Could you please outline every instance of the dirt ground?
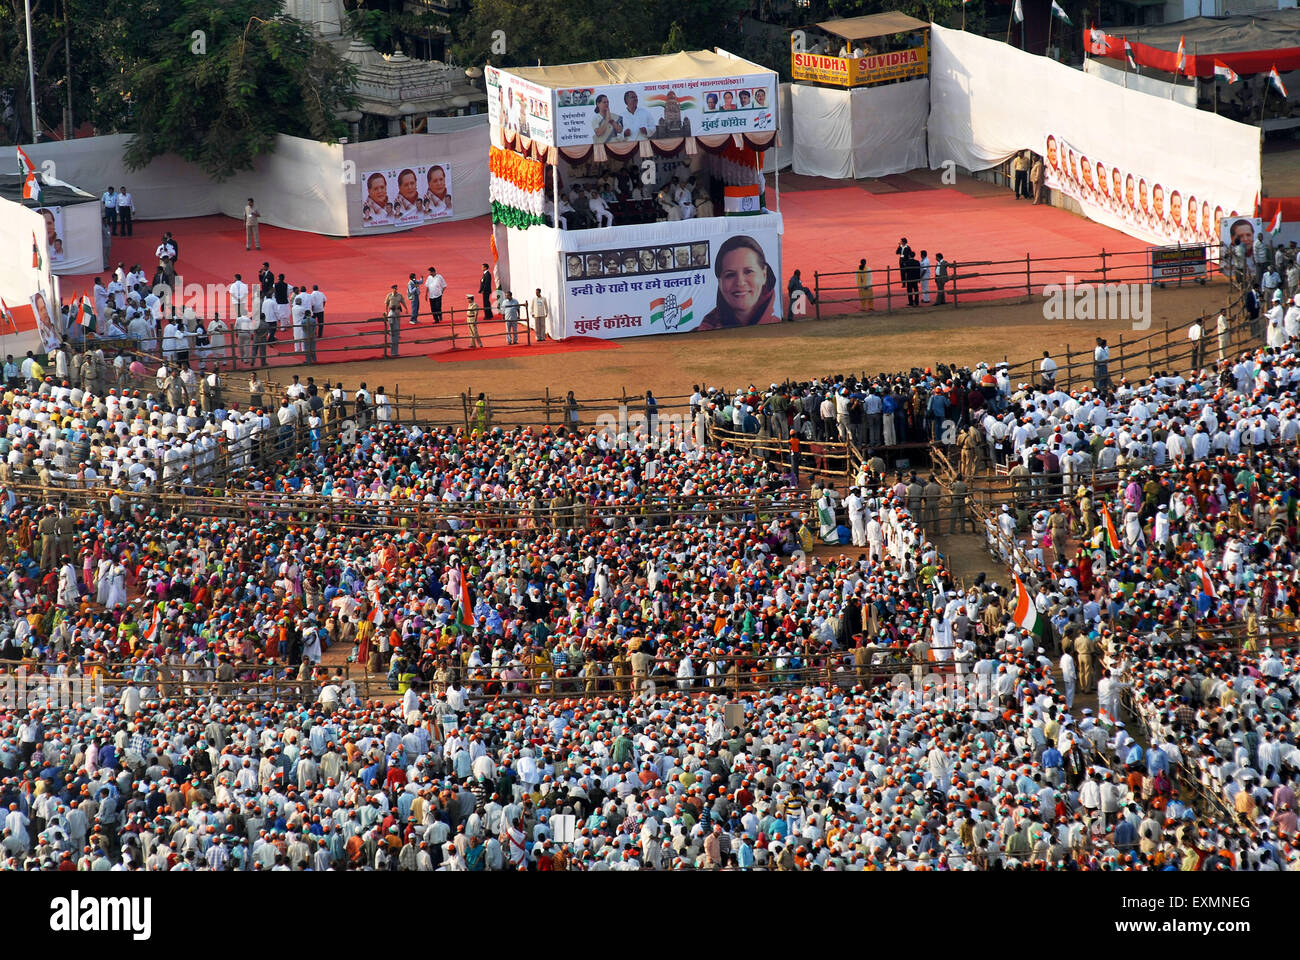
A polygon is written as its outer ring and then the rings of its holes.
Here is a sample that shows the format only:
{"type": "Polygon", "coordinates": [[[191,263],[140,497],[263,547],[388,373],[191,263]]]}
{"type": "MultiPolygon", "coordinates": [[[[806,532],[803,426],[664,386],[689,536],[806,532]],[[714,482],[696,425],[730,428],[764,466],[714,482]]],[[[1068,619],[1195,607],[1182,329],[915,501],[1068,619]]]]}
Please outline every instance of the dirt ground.
{"type": "MultiPolygon", "coordinates": [[[[1043,318],[1043,301],[995,303],[958,307],[923,307],[912,310],[803,320],[739,330],[621,340],[617,349],[438,364],[428,356],[292,369],[297,373],[354,386],[361,380],[390,384],[390,390],[422,396],[449,396],[482,390],[495,397],[537,397],[548,387],[552,395],[574,390],[580,399],[643,393],[647,388],[662,396],[689,394],[696,383],[731,387],[854,372],[898,371],[939,362],[966,364],[1007,359],[1013,363],[1038,357],[1045,348],[1055,353],[1089,347],[1097,335],[1107,336],[1113,349],[1122,335],[1126,340],[1144,336],[1127,321],[1050,321],[1043,318]]],[[[1152,297],[1152,329],[1224,306],[1226,284],[1155,290],[1152,297]]],[[[288,370],[276,370],[271,377],[288,379],[288,370]]]]}

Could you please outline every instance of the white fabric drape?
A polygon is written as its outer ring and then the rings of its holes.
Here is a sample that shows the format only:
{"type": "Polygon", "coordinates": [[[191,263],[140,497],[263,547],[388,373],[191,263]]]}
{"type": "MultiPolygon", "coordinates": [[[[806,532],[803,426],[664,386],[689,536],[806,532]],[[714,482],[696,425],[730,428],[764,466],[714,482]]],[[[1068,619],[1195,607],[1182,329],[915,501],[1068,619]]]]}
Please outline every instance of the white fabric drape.
{"type": "Polygon", "coordinates": [[[926,166],[926,127],[929,110],[929,80],[923,78],[899,83],[850,90],[850,109],[852,132],[852,174],[855,178],[878,177],[901,173],[926,166]]]}
{"type": "Polygon", "coordinates": [[[793,155],[793,172],[802,175],[844,179],[852,177],[853,163],[850,96],[848,91],[794,84],[791,89],[792,129],[794,138],[793,155]]]}

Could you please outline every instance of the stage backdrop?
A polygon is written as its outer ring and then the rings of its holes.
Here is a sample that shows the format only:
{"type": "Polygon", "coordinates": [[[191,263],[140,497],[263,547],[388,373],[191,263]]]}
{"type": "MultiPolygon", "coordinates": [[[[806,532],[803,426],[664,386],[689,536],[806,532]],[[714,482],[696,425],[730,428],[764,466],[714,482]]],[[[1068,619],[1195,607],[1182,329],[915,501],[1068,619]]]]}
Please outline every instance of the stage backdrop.
{"type": "Polygon", "coordinates": [[[929,81],[923,78],[894,84],[846,89],[835,89],[798,84],[792,86],[792,110],[794,141],[794,173],[835,179],[881,177],[926,166],[926,122],[929,109],[929,81]]]}
{"type": "Polygon", "coordinates": [[[559,270],[562,286],[563,336],[585,336],[606,339],[643,335],[717,329],[779,321],[783,312],[780,246],[782,223],[780,214],[761,214],[747,217],[723,217],[620,227],[597,231],[559,231],[559,270]]]}
{"type": "Polygon", "coordinates": [[[1056,165],[1048,161],[1047,184],[1076,200],[1087,217],[1148,243],[1163,244],[1216,239],[1214,212],[1252,211],[1261,186],[1259,129],[1115,85],[1042,57],[1027,54],[999,41],[933,25],[929,135],[929,165],[936,170],[949,160],[968,170],[986,169],[1027,148],[1042,154],[1057,150],[1056,165]],[[1100,163],[1108,182],[1103,191],[1095,173],[1100,163]],[[1118,172],[1123,195],[1116,200],[1114,173],[1118,172]],[[1190,226],[1188,212],[1195,200],[1196,222],[1190,226]],[[1177,218],[1172,214],[1175,193],[1181,208],[1177,218]],[[1143,184],[1148,191],[1145,208],[1140,197],[1143,184]]]}

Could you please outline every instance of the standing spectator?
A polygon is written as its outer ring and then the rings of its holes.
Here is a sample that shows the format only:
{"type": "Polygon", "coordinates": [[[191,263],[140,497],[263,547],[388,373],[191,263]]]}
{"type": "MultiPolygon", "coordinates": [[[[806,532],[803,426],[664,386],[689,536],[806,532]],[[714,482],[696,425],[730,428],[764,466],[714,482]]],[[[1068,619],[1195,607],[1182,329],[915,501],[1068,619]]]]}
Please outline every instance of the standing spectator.
{"type": "Polygon", "coordinates": [[[1028,162],[1025,152],[1018,152],[1013,160],[1012,165],[1014,176],[1014,187],[1015,199],[1030,198],[1030,193],[1028,187],[1028,162]]]}
{"type": "Polygon", "coordinates": [[[931,302],[930,292],[931,270],[931,263],[927,251],[922,250],[919,263],[920,279],[922,295],[922,301],[927,304],[931,302]]]}
{"type": "Polygon", "coordinates": [[[484,321],[491,321],[493,317],[491,302],[491,295],[493,288],[492,275],[487,263],[482,263],[483,269],[479,286],[479,292],[483,299],[482,309],[484,321]]]}
{"type": "Polygon", "coordinates": [[[317,339],[322,338],[325,319],[325,307],[327,300],[326,295],[320,291],[318,285],[313,284],[310,296],[310,308],[316,327],[316,335],[317,339]]]}
{"type": "Polygon", "coordinates": [[[106,190],[101,198],[104,206],[106,222],[109,226],[113,236],[117,236],[117,198],[114,189],[110,186],[106,190]]]}
{"type": "Polygon", "coordinates": [[[937,290],[936,301],[936,305],[941,305],[946,303],[945,285],[948,281],[950,273],[950,265],[944,258],[943,254],[939,251],[936,255],[935,277],[937,290]]]}
{"type": "Polygon", "coordinates": [[[908,248],[901,264],[902,278],[906,290],[908,306],[920,306],[919,280],[920,276],[920,263],[908,248]]]}
{"type": "Polygon", "coordinates": [[[467,296],[466,321],[470,332],[471,342],[471,348],[482,347],[483,344],[478,332],[478,327],[479,307],[474,298],[473,293],[467,296]]]}
{"type": "Polygon", "coordinates": [[[116,198],[116,207],[118,222],[122,231],[121,236],[133,236],[133,226],[132,222],[134,211],[134,205],[132,196],[127,190],[126,185],[121,185],[116,198]]]}
{"type": "Polygon", "coordinates": [[[1226,356],[1229,344],[1229,323],[1224,312],[1221,311],[1216,320],[1216,330],[1218,342],[1218,361],[1223,362],[1226,356]]]}
{"type": "Polygon", "coordinates": [[[1108,365],[1110,357],[1107,342],[1104,338],[1097,337],[1094,353],[1094,384],[1096,392],[1101,393],[1109,389],[1110,381],[1108,370],[1108,365]]]}
{"type": "Polygon", "coordinates": [[[428,274],[424,281],[425,293],[428,298],[434,325],[440,323],[442,318],[442,300],[446,286],[446,281],[433,265],[428,270],[428,274]]]}
{"type": "Polygon", "coordinates": [[[246,250],[252,249],[254,245],[260,251],[260,239],[259,228],[260,214],[255,205],[253,197],[248,197],[244,213],[244,218],[246,238],[246,250]]]}
{"type": "Polygon", "coordinates": [[[418,320],[421,298],[421,284],[414,272],[411,272],[408,277],[407,296],[411,312],[409,322],[412,325],[418,325],[418,320]]]}
{"type": "Polygon", "coordinates": [[[515,300],[511,291],[507,290],[505,294],[505,299],[499,303],[506,324],[508,345],[516,345],[518,341],[519,302],[515,300]]]}
{"type": "Polygon", "coordinates": [[[238,314],[235,321],[236,356],[239,363],[249,364],[253,363],[253,345],[257,332],[258,323],[251,314],[246,311],[238,314]]]}
{"type": "Polygon", "coordinates": [[[1188,330],[1188,338],[1191,344],[1191,368],[1198,371],[1202,365],[1203,354],[1202,347],[1202,328],[1199,320],[1194,320],[1188,330]]]}
{"type": "Polygon", "coordinates": [[[871,311],[874,305],[872,271],[868,268],[866,258],[860,259],[856,278],[861,309],[865,312],[871,311]]]}
{"type": "Polygon", "coordinates": [[[242,279],[242,274],[234,274],[234,281],[227,290],[232,301],[232,308],[236,317],[244,315],[249,309],[248,299],[249,295],[249,287],[242,279]]]}
{"type": "Polygon", "coordinates": [[[1043,354],[1043,359],[1040,365],[1040,372],[1042,379],[1044,391],[1050,393],[1054,389],[1058,367],[1056,363],[1050,355],[1050,351],[1044,349],[1043,354]]]}
{"type": "Polygon", "coordinates": [[[536,288],[534,299],[530,303],[530,318],[534,328],[534,335],[539,343],[546,341],[546,324],[549,313],[549,308],[540,288],[536,288]]]}
{"type": "Polygon", "coordinates": [[[388,356],[396,358],[399,354],[400,328],[400,317],[406,306],[404,298],[398,291],[397,284],[392,284],[390,293],[385,298],[384,308],[388,323],[388,334],[386,346],[388,350],[388,356]]]}
{"type": "Polygon", "coordinates": [[[281,272],[276,278],[273,289],[277,330],[288,330],[291,318],[289,286],[285,279],[285,275],[281,272]]]}
{"type": "Polygon", "coordinates": [[[1044,178],[1045,172],[1042,157],[1035,154],[1030,174],[1033,191],[1033,203],[1036,205],[1043,203],[1044,178]]]}

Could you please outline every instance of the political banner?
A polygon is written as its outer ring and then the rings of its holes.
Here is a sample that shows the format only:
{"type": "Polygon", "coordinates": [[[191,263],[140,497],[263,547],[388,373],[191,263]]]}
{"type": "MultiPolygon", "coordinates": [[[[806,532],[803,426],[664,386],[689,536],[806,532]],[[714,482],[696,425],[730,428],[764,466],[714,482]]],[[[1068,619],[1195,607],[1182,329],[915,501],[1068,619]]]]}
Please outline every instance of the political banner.
{"type": "Polygon", "coordinates": [[[1244,243],[1247,250],[1253,250],[1256,239],[1262,237],[1266,238],[1265,229],[1262,219],[1249,216],[1238,216],[1235,212],[1220,221],[1218,226],[1219,232],[1218,241],[1226,247],[1231,247],[1240,240],[1244,243]]]}
{"type": "Polygon", "coordinates": [[[853,58],[835,57],[798,52],[792,53],[792,76],[796,81],[802,80],[848,87],[874,84],[923,76],[928,73],[929,65],[928,45],[920,45],[908,49],[853,58]]]}
{"type": "Polygon", "coordinates": [[[1204,278],[1207,272],[1207,247],[1202,244],[1188,246],[1154,247],[1150,249],[1150,265],[1152,281],[1163,281],[1204,278]]]}
{"type": "Polygon", "coordinates": [[[360,183],[361,222],[364,228],[400,225],[417,225],[453,216],[453,204],[451,190],[451,166],[446,162],[363,172],[360,183]]]}
{"type": "Polygon", "coordinates": [[[535,139],[546,145],[555,146],[553,123],[554,92],[548,88],[493,67],[488,67],[485,72],[489,126],[510,135],[535,139]]]}
{"type": "Polygon", "coordinates": [[[589,144],[770,131],[777,129],[777,74],[679,80],[555,90],[555,132],[558,146],[578,146],[589,144]]]}
{"type": "Polygon", "coordinates": [[[64,244],[65,238],[62,207],[57,206],[41,206],[35,211],[45,219],[48,250],[51,263],[56,263],[65,259],[64,244]]]}
{"type": "Polygon", "coordinates": [[[1219,222],[1229,211],[1225,210],[1225,201],[1214,195],[1197,195],[1176,179],[1177,164],[1170,164],[1160,171],[1123,169],[1104,152],[1091,155],[1056,133],[1047,133],[1043,146],[1045,185],[1074,199],[1089,218],[1156,244],[1217,244],[1219,240],[1219,222]]]}
{"type": "Polygon", "coordinates": [[[603,339],[739,327],[781,320],[780,241],[778,229],[771,225],[743,233],[659,243],[648,242],[617,246],[594,239],[591,248],[560,252],[565,314],[566,336],[583,336],[603,339]]]}

